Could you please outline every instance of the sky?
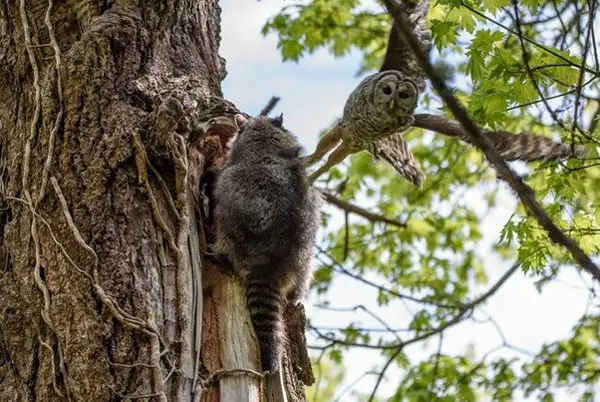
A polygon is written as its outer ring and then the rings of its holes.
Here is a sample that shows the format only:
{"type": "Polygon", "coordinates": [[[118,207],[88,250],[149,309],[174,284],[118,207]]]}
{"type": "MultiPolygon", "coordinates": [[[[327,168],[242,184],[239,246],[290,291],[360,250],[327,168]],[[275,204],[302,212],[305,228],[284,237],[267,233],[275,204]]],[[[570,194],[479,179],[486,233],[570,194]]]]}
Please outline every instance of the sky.
{"type": "MultiPolygon", "coordinates": [[[[309,153],[313,152],[320,131],[340,117],[345,100],[361,79],[355,75],[359,68],[360,54],[353,53],[343,59],[334,59],[324,49],[297,62],[282,63],[275,35],[264,37],[260,32],[262,26],[269,17],[275,15],[285,3],[281,0],[242,1],[222,0],[222,37],[220,55],[226,59],[228,75],[223,83],[224,96],[246,112],[255,116],[273,95],[282,97],[272,114],[284,114],[284,125],[296,135],[309,153]]],[[[583,313],[588,303],[587,285],[591,282],[588,277],[580,276],[573,267],[564,267],[557,280],[546,286],[541,294],[535,288],[533,279],[518,271],[484,307],[483,311],[494,317],[510,343],[531,351],[537,351],[543,343],[570,336],[573,326],[583,313]]],[[[486,251],[498,238],[500,230],[514,208],[516,201],[507,187],[501,185],[499,206],[486,216],[482,223],[487,230],[481,245],[482,255],[487,255],[485,262],[490,283],[480,288],[482,292],[503,274],[511,264],[486,251]]],[[[327,297],[338,306],[355,306],[358,294],[361,303],[378,311],[387,319],[401,327],[411,315],[397,303],[384,308],[377,307],[375,294],[348,277],[337,277],[327,297]]],[[[445,332],[442,351],[449,354],[461,354],[471,345],[478,357],[502,342],[492,324],[464,323],[445,332]]],[[[367,370],[381,367],[381,360],[373,358],[373,350],[356,350],[349,353],[344,362],[346,377],[339,390],[349,386],[367,370]]],[[[306,303],[307,315],[314,325],[340,326],[349,320],[360,321],[367,326],[377,324],[363,314],[347,315],[340,321],[340,313],[329,312],[312,306],[317,299],[313,294],[306,303]]],[[[410,357],[425,358],[437,350],[438,338],[432,338],[424,347],[419,344],[406,349],[410,357]]],[[[389,395],[401,377],[402,373],[391,371],[377,395],[389,395]]],[[[374,385],[375,376],[367,376],[351,389],[368,394],[374,385]]],[[[575,401],[577,397],[566,392],[557,394],[557,402],[575,401]]],[[[342,397],[345,402],[359,400],[350,391],[342,397]]],[[[506,357],[519,356],[505,349],[496,353],[506,357]]],[[[534,399],[514,399],[522,401],[534,399]]]]}

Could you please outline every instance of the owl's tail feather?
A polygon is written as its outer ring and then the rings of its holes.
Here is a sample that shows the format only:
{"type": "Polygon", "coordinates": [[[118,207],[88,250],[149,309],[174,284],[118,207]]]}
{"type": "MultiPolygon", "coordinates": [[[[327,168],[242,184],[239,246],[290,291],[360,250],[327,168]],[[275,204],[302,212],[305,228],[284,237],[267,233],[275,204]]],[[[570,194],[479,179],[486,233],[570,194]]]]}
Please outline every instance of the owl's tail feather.
{"type": "Polygon", "coordinates": [[[281,318],[282,310],[282,297],[281,290],[276,282],[270,277],[266,277],[259,275],[251,275],[247,278],[246,289],[247,304],[250,312],[251,318],[258,340],[260,351],[262,370],[272,372],[277,370],[281,354],[283,335],[283,326],[281,318]]]}
{"type": "Polygon", "coordinates": [[[379,141],[371,152],[376,158],[381,158],[387,162],[403,177],[417,188],[421,187],[424,179],[424,175],[421,170],[418,162],[410,150],[401,133],[398,133],[385,138],[379,141]]]}

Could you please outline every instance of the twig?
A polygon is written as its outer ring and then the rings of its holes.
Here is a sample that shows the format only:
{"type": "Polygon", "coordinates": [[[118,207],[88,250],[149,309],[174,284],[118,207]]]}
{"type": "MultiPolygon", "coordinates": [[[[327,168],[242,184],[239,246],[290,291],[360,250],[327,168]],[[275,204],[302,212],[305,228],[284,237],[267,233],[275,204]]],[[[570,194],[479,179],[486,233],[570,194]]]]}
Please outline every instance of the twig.
{"type": "MultiPolygon", "coordinates": [[[[413,329],[403,328],[380,328],[364,327],[360,327],[353,325],[352,328],[359,332],[371,333],[375,333],[394,334],[402,332],[409,332],[413,329]]],[[[340,326],[336,327],[330,326],[315,326],[315,328],[321,331],[334,332],[343,332],[347,330],[347,327],[340,326]]],[[[323,307],[314,306],[321,309],[323,307]]]]}
{"type": "Polygon", "coordinates": [[[490,289],[463,306],[452,319],[427,332],[423,333],[403,342],[384,345],[361,344],[361,343],[343,341],[326,335],[322,333],[315,326],[308,326],[322,339],[344,345],[360,347],[373,349],[388,350],[402,348],[429,338],[438,334],[462,321],[465,315],[479,305],[483,303],[499,290],[503,285],[520,267],[520,263],[514,263],[498,280],[490,289]]]}
{"type": "MultiPolygon", "coordinates": [[[[395,290],[382,286],[367,279],[348,270],[324,249],[320,246],[316,246],[319,253],[325,255],[331,262],[330,266],[339,272],[376,289],[387,293],[400,299],[404,299],[419,303],[432,305],[440,308],[455,309],[463,307],[463,304],[446,304],[434,301],[419,298],[397,292],[395,290]]],[[[326,264],[325,262],[321,260],[322,263],[326,264]]]]}
{"type": "MultiPolygon", "coordinates": [[[[527,41],[534,46],[552,55],[576,68],[581,68],[576,63],[551,49],[544,46],[538,43],[527,37],[523,36],[523,40],[527,41]]],[[[476,9],[461,1],[461,5],[469,10],[473,13],[481,17],[489,22],[502,28],[509,33],[513,35],[518,35],[518,33],[507,26],[489,17],[476,9]]],[[[585,69],[588,72],[596,76],[600,76],[600,72],[586,66],[585,69]]],[[[386,8],[390,9],[388,6],[392,0],[383,0],[384,4],[386,4],[386,8]]],[[[389,13],[395,18],[394,14],[391,12],[389,13]]],[[[404,16],[401,17],[405,20],[404,16]]],[[[412,48],[412,45],[409,46],[412,48]]]]}
{"type": "Polygon", "coordinates": [[[520,263],[514,263],[490,289],[466,305],[456,314],[454,318],[433,330],[404,342],[403,345],[404,346],[423,340],[441,332],[447,328],[454,325],[459,322],[464,315],[475,307],[484,302],[499,290],[506,281],[517,271],[520,266],[520,263]]]}
{"type": "MultiPolygon", "coordinates": [[[[515,14],[515,21],[517,29],[517,33],[522,53],[522,59],[527,73],[539,97],[542,101],[548,113],[549,113],[556,124],[565,131],[569,131],[567,128],[559,118],[556,112],[550,106],[545,97],[531,68],[529,61],[531,56],[525,44],[524,37],[520,22],[520,15],[517,2],[516,0],[512,0],[515,14]]],[[[571,136],[573,139],[573,134],[571,131],[571,136]]]]}
{"type": "Polygon", "coordinates": [[[577,122],[580,103],[582,92],[583,78],[584,80],[586,62],[590,45],[590,38],[594,21],[595,14],[596,10],[596,1],[592,1],[590,5],[590,14],[588,20],[587,27],[587,31],[585,39],[580,72],[579,75],[576,89],[577,89],[575,101],[573,121],[572,130],[574,131],[578,126],[577,122]]]}
{"type": "Polygon", "coordinates": [[[598,49],[596,38],[594,24],[592,24],[591,27],[592,43],[595,45],[591,48],[593,49],[594,60],[596,68],[596,69],[600,69],[600,62],[598,54],[598,49]]]}
{"type": "Polygon", "coordinates": [[[344,237],[343,254],[342,262],[345,262],[347,258],[349,251],[349,236],[350,238],[349,232],[350,228],[349,227],[349,211],[345,210],[347,211],[344,211],[344,231],[345,233],[344,237]]]}
{"type": "Polygon", "coordinates": [[[383,378],[385,373],[391,364],[400,353],[402,352],[404,345],[400,345],[397,349],[389,358],[379,374],[375,385],[371,393],[368,401],[371,402],[375,399],[375,395],[383,378]]]}
{"type": "Polygon", "coordinates": [[[443,338],[444,332],[440,333],[440,334],[437,352],[436,353],[434,370],[433,375],[433,380],[431,384],[432,387],[435,387],[435,383],[438,378],[439,367],[439,363],[442,351],[443,342],[443,338]]]}
{"type": "Polygon", "coordinates": [[[348,393],[352,388],[358,384],[361,380],[370,375],[376,374],[372,371],[368,371],[366,372],[365,372],[341,391],[339,395],[334,399],[334,402],[338,402],[343,401],[342,397],[348,393]]]}
{"type": "MultiPolygon", "coordinates": [[[[574,88],[574,89],[554,95],[542,98],[543,99],[537,99],[533,101],[523,103],[513,106],[506,108],[506,111],[509,111],[522,108],[529,106],[535,105],[542,102],[556,99],[568,96],[577,92],[579,88],[574,88]]],[[[599,77],[592,77],[580,86],[583,88],[595,81],[599,77]]],[[[536,67],[531,68],[532,71],[536,69],[536,67]]],[[[594,132],[591,129],[590,132],[594,132]]]]}
{"type": "MultiPolygon", "coordinates": [[[[551,2],[554,9],[556,13],[558,19],[561,26],[562,32],[562,37],[561,50],[564,50],[564,46],[568,33],[568,29],[566,26],[562,17],[562,15],[566,10],[566,8],[561,11],[559,11],[558,6],[556,0],[552,0],[551,2]]],[[[553,44],[555,48],[557,46],[560,39],[560,35],[558,35],[553,44]]],[[[568,9],[569,5],[567,2],[567,7],[568,9]]],[[[578,18],[577,14],[574,18],[578,18]]]]}
{"type": "Polygon", "coordinates": [[[494,149],[492,142],[483,135],[479,127],[475,124],[466,111],[439,76],[416,40],[408,29],[409,24],[406,18],[393,0],[383,0],[384,4],[399,26],[399,31],[414,53],[420,64],[430,79],[433,86],[463,127],[474,145],[481,149],[489,161],[517,194],[525,208],[548,233],[552,241],[565,247],[580,266],[600,282],[600,269],[571,238],[564,234],[549,217],[535,198],[533,190],[527,185],[508,167],[506,163],[494,149]]]}
{"type": "Polygon", "coordinates": [[[265,106],[261,111],[259,115],[262,116],[266,116],[270,114],[270,113],[274,108],[280,99],[280,98],[276,96],[272,96],[271,98],[265,106]]]}
{"type": "MultiPolygon", "coordinates": [[[[330,311],[347,312],[356,312],[360,310],[364,312],[371,317],[381,324],[385,328],[375,328],[371,329],[367,328],[354,327],[357,331],[372,332],[383,332],[392,334],[397,340],[400,344],[402,342],[401,339],[397,333],[403,331],[411,331],[408,329],[395,329],[390,327],[385,321],[385,320],[365,306],[360,304],[349,308],[337,308],[315,304],[314,307],[330,311]]],[[[316,327],[312,327],[319,330],[329,330],[342,331],[346,328],[324,327],[316,327]]]]}
{"type": "Polygon", "coordinates": [[[342,199],[323,189],[318,189],[324,196],[326,201],[331,204],[347,212],[353,213],[374,222],[383,222],[399,228],[406,228],[407,224],[403,222],[389,218],[383,215],[371,212],[358,206],[351,203],[342,199]]]}

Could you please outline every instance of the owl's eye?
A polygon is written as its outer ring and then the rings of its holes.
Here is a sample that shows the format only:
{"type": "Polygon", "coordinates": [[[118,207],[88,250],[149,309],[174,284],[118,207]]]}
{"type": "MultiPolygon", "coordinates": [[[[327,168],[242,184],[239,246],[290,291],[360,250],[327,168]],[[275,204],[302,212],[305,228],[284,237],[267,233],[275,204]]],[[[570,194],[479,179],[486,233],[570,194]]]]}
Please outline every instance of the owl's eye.
{"type": "Polygon", "coordinates": [[[398,95],[398,97],[402,99],[406,99],[409,98],[409,94],[408,94],[404,92],[400,92],[398,95]]]}
{"type": "Polygon", "coordinates": [[[382,90],[385,95],[390,95],[392,93],[392,89],[388,86],[384,86],[382,90]]]}

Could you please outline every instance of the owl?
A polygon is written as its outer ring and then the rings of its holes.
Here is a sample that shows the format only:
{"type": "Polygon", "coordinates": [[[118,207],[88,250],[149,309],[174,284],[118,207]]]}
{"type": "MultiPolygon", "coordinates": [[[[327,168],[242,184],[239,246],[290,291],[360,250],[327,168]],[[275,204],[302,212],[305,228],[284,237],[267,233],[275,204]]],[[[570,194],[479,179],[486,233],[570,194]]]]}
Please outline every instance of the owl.
{"type": "Polygon", "coordinates": [[[361,151],[368,151],[376,158],[381,158],[391,163],[397,171],[415,185],[420,186],[424,177],[418,165],[401,134],[414,123],[413,115],[416,105],[419,91],[414,81],[406,77],[399,71],[391,70],[380,72],[365,78],[351,94],[346,103],[341,121],[328,133],[320,141],[315,152],[306,158],[305,165],[310,166],[320,159],[332,148],[337,146],[326,162],[310,176],[311,183],[349,155],[361,151]]]}
{"type": "MultiPolygon", "coordinates": [[[[367,150],[377,159],[383,159],[392,165],[396,171],[416,186],[421,186],[424,176],[418,164],[401,134],[414,123],[413,114],[417,103],[419,92],[425,88],[425,76],[408,45],[401,41],[397,27],[394,23],[391,30],[383,64],[379,72],[364,78],[350,95],[345,105],[341,121],[320,140],[314,153],[306,157],[304,166],[311,166],[335,147],[325,164],[310,175],[310,181],[314,182],[317,178],[351,154],[367,150]]],[[[425,0],[414,4],[402,3],[401,7],[408,17],[413,34],[417,36],[424,51],[428,53],[431,48],[431,33],[425,25],[425,17],[428,9],[429,1],[425,0]]]]}
{"type": "MultiPolygon", "coordinates": [[[[384,159],[401,175],[414,185],[420,187],[424,178],[418,163],[409,149],[402,133],[412,125],[421,126],[430,115],[417,115],[416,123],[414,113],[419,93],[425,89],[425,75],[408,44],[403,39],[395,21],[390,33],[385,57],[380,71],[363,79],[346,101],[342,118],[335,127],[321,138],[314,153],[305,158],[305,166],[311,166],[325,156],[330,150],[334,149],[327,161],[310,176],[311,183],[334,166],[344,160],[348,155],[362,151],[370,152],[376,159],[384,159]]],[[[484,131],[483,135],[487,137],[500,156],[506,161],[517,160],[525,161],[558,159],[569,156],[580,156],[585,153],[582,147],[555,143],[549,138],[526,133],[514,135],[502,131],[498,132],[484,131]]],[[[424,53],[428,55],[432,47],[431,32],[424,24],[429,4],[428,0],[413,2],[406,0],[399,4],[399,8],[407,18],[411,32],[418,41],[424,53]]],[[[463,136],[460,123],[447,118],[449,127],[437,131],[455,136],[466,142],[470,142],[470,138],[463,136]]]]}

